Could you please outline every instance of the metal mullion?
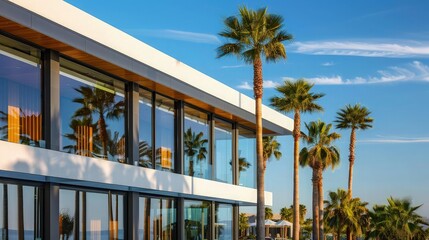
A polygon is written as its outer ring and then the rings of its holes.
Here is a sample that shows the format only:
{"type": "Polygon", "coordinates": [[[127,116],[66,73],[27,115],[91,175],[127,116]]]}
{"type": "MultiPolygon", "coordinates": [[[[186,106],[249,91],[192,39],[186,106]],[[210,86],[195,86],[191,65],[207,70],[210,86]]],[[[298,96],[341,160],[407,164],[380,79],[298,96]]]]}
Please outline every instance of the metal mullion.
{"type": "Polygon", "coordinates": [[[240,184],[239,183],[239,164],[238,159],[239,161],[238,150],[238,127],[236,123],[233,123],[232,128],[232,163],[233,179],[232,183],[236,185],[240,184]]]}
{"type": "Polygon", "coordinates": [[[184,167],[183,169],[184,163],[184,156],[183,158],[184,152],[183,147],[184,115],[184,103],[185,102],[177,100],[179,101],[175,101],[175,122],[174,126],[175,130],[174,129],[175,135],[175,161],[174,165],[175,169],[175,172],[179,174],[183,174],[184,172],[184,167]]]}
{"type": "Polygon", "coordinates": [[[154,92],[150,92],[152,93],[152,97],[151,101],[152,101],[151,127],[152,145],[152,168],[155,169],[155,165],[156,149],[156,123],[155,125],[156,117],[156,95],[154,92]]]}
{"type": "Polygon", "coordinates": [[[210,143],[209,141],[210,147],[209,145],[210,153],[211,171],[211,180],[215,180],[216,179],[215,174],[215,168],[216,164],[215,157],[215,145],[214,147],[215,139],[215,133],[214,129],[215,127],[215,123],[214,119],[213,114],[209,114],[208,116],[209,124],[209,133],[210,143]]]}

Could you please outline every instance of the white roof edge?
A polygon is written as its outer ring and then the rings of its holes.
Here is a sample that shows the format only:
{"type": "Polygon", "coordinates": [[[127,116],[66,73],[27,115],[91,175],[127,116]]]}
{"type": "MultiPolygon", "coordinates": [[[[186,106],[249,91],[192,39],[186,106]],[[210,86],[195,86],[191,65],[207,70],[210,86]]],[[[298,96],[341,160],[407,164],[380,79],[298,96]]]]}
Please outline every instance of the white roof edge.
{"type": "MultiPolygon", "coordinates": [[[[150,46],[122,31],[73,6],[61,0],[8,0],[11,2],[60,25],[127,56],[182,81],[224,101],[232,105],[240,108],[253,114],[255,113],[255,101],[251,98],[212,78],[160,51],[150,46]]],[[[264,105],[263,106],[262,113],[263,119],[285,129],[285,132],[291,132],[293,128],[293,120],[286,116],[264,105]]]]}

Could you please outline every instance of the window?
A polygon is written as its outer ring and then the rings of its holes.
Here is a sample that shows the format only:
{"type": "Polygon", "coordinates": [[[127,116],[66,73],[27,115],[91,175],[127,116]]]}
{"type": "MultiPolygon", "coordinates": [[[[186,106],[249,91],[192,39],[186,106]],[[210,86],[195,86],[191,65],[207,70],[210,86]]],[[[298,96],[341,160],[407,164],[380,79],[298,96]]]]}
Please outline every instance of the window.
{"type": "Polygon", "coordinates": [[[124,239],[124,195],[110,192],[97,192],[74,190],[64,189],[60,189],[59,203],[59,230],[61,239],[79,239],[91,239],[124,239]]]}
{"type": "Polygon", "coordinates": [[[60,107],[61,129],[60,146],[62,151],[89,157],[95,157],[125,163],[125,128],[124,113],[125,109],[124,94],[124,83],[82,66],[73,63],[65,59],[61,59],[60,86],[60,107]]]}
{"type": "Polygon", "coordinates": [[[176,225],[176,204],[175,200],[169,199],[159,198],[139,197],[139,216],[138,229],[139,235],[138,239],[150,240],[151,239],[158,239],[169,240],[176,239],[177,234],[176,225]]]}
{"type": "Polygon", "coordinates": [[[140,89],[139,108],[139,166],[151,168],[153,167],[152,160],[152,136],[153,132],[152,127],[152,92],[147,91],[143,89],[140,89]]]}
{"type": "Polygon", "coordinates": [[[230,204],[222,204],[216,203],[215,206],[215,239],[222,240],[226,240],[233,239],[233,206],[230,204]]]}
{"type": "Polygon", "coordinates": [[[156,95],[155,104],[155,159],[155,169],[159,170],[168,171],[174,172],[175,140],[175,117],[174,100],[160,95],[156,95]]]}
{"type": "Polygon", "coordinates": [[[256,188],[256,142],[255,133],[243,128],[239,128],[238,151],[238,167],[239,181],[239,185],[247,187],[256,188]]]}
{"type": "Polygon", "coordinates": [[[1,227],[0,235],[0,239],[42,239],[42,195],[42,190],[40,187],[17,184],[12,184],[0,183],[0,229],[1,227]]]}
{"type": "Polygon", "coordinates": [[[210,159],[210,127],[208,119],[208,114],[194,109],[190,107],[185,106],[184,110],[185,114],[184,129],[184,137],[183,141],[184,151],[184,171],[185,175],[198,177],[207,179],[211,179],[211,175],[212,167],[210,159]]]}
{"type": "Polygon", "coordinates": [[[232,150],[232,125],[233,124],[216,119],[215,121],[214,140],[215,162],[215,180],[227,183],[232,183],[233,176],[232,171],[232,163],[233,159],[232,150]]]}
{"type": "Polygon", "coordinates": [[[210,210],[211,212],[210,202],[205,201],[201,201],[185,200],[184,205],[184,217],[185,221],[184,225],[185,229],[185,240],[204,239],[210,239],[210,223],[211,215],[210,210]]]}
{"type": "Polygon", "coordinates": [[[42,103],[41,76],[41,68],[40,51],[36,49],[4,37],[0,35],[0,140],[40,147],[45,147],[42,128],[42,103]]]}

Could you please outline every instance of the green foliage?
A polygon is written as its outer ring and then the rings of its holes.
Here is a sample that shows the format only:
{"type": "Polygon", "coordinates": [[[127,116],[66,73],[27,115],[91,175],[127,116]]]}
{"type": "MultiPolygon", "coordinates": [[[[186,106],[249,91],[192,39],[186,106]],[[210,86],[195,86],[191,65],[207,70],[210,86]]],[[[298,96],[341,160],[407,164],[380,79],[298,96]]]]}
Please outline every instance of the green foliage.
{"type": "Polygon", "coordinates": [[[423,229],[423,226],[428,226],[429,224],[423,220],[422,216],[416,213],[416,210],[422,206],[412,206],[410,200],[406,199],[395,199],[391,197],[387,199],[388,203],[387,205],[375,205],[370,213],[371,218],[369,236],[382,240],[398,240],[403,239],[420,240],[420,239],[424,240],[429,237],[428,232],[423,229]]]}
{"type": "Polygon", "coordinates": [[[279,97],[276,96],[270,99],[272,106],[279,111],[287,113],[292,111],[303,112],[308,112],[323,111],[323,107],[316,103],[317,100],[324,96],[324,94],[317,94],[310,92],[314,85],[303,79],[300,79],[296,81],[291,81],[289,80],[285,81],[283,85],[276,87],[276,90],[282,95],[279,97]]]}
{"type": "Polygon", "coordinates": [[[283,24],[283,19],[281,16],[267,13],[267,8],[260,9],[255,11],[244,7],[239,7],[239,16],[232,16],[225,19],[224,21],[225,29],[218,34],[228,40],[229,42],[224,44],[217,48],[217,54],[218,58],[229,55],[233,55],[244,61],[246,63],[250,64],[254,63],[255,59],[259,59],[261,56],[265,56],[266,61],[275,61],[282,58],[286,58],[286,51],[282,42],[292,40],[293,36],[282,30],[283,24]]]}
{"type": "Polygon", "coordinates": [[[271,158],[273,155],[274,157],[274,158],[278,160],[281,158],[282,154],[280,151],[280,147],[281,145],[277,140],[275,136],[264,136],[263,139],[263,157],[265,162],[271,158]]]}
{"type": "Polygon", "coordinates": [[[239,225],[240,239],[244,239],[246,234],[246,230],[249,228],[248,218],[245,213],[240,213],[239,218],[239,225]]]}
{"type": "Polygon", "coordinates": [[[364,130],[372,127],[373,118],[370,117],[371,112],[365,107],[358,104],[355,105],[347,105],[337,113],[337,116],[335,122],[337,123],[336,127],[340,129],[360,129],[364,130]]]}
{"type": "Polygon", "coordinates": [[[265,207],[265,219],[271,219],[273,217],[273,213],[271,208],[265,207]]]}
{"type": "Polygon", "coordinates": [[[339,189],[335,192],[329,192],[329,200],[325,201],[325,215],[324,222],[332,232],[338,236],[345,232],[346,228],[349,228],[352,233],[357,236],[361,236],[365,231],[368,224],[368,211],[366,205],[369,203],[363,202],[358,198],[349,198],[346,190],[339,189]]]}
{"type": "Polygon", "coordinates": [[[197,161],[202,161],[205,159],[208,152],[206,146],[207,142],[208,144],[208,139],[203,138],[205,133],[201,132],[197,134],[195,133],[197,132],[193,132],[191,128],[188,128],[186,132],[184,134],[184,153],[190,158],[189,161],[190,161],[189,166],[189,174],[190,176],[194,176],[193,158],[196,156],[197,161]]]}
{"type": "Polygon", "coordinates": [[[329,167],[335,168],[339,164],[340,158],[339,150],[335,146],[331,146],[332,142],[340,138],[340,134],[334,132],[330,133],[331,127],[332,129],[332,124],[326,124],[319,120],[315,122],[305,123],[308,133],[301,133],[303,140],[310,146],[302,149],[300,153],[300,162],[301,166],[309,166],[314,169],[320,168],[323,170],[329,167]]]}

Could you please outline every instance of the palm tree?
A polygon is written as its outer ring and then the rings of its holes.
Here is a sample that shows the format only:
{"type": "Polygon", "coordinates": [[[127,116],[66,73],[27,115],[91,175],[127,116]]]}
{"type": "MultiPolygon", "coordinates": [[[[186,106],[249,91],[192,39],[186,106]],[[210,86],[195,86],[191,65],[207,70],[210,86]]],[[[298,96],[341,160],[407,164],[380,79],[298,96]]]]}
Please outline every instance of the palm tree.
{"type": "Polygon", "coordinates": [[[245,239],[246,235],[246,231],[249,227],[248,217],[247,217],[245,213],[240,213],[239,218],[239,227],[240,235],[239,239],[245,239]]]}
{"type": "Polygon", "coordinates": [[[288,112],[294,112],[294,127],[293,131],[294,145],[294,172],[293,187],[294,185],[293,196],[294,216],[293,223],[293,240],[299,240],[299,223],[300,225],[299,210],[299,141],[301,134],[300,127],[301,121],[300,116],[301,112],[305,113],[306,112],[323,111],[322,107],[315,102],[317,100],[325,95],[323,94],[315,94],[310,92],[313,85],[302,79],[300,79],[294,82],[288,80],[284,82],[284,85],[279,86],[275,89],[283,96],[279,97],[275,97],[271,98],[271,105],[275,107],[279,111],[287,113],[288,112]]]}
{"type": "Polygon", "coordinates": [[[73,102],[82,104],[82,107],[76,110],[72,118],[80,119],[81,118],[92,118],[93,113],[98,119],[97,121],[98,131],[98,136],[101,142],[102,147],[103,151],[103,158],[108,158],[108,137],[106,119],[119,119],[124,113],[125,109],[125,105],[124,101],[115,101],[115,94],[102,90],[102,89],[85,86],[81,86],[81,87],[74,89],[81,94],[81,97],[73,99],[73,102]]]}
{"type": "Polygon", "coordinates": [[[300,153],[300,162],[301,166],[310,166],[313,170],[313,235],[313,239],[324,239],[323,226],[323,171],[329,167],[335,168],[339,163],[340,158],[338,149],[334,146],[331,146],[332,142],[341,137],[339,134],[334,132],[330,133],[333,124],[326,124],[319,120],[316,122],[310,122],[309,124],[305,124],[308,134],[302,133],[303,139],[309,146],[302,149],[300,153]]]}
{"type": "Polygon", "coordinates": [[[263,138],[263,148],[264,170],[266,169],[266,165],[268,160],[273,156],[278,160],[281,158],[282,154],[280,151],[280,147],[281,145],[276,139],[276,137],[272,136],[266,136],[264,137],[263,138]]]}
{"type": "Polygon", "coordinates": [[[271,208],[267,207],[265,207],[265,219],[271,219],[273,217],[273,213],[271,208]]]}
{"type": "Polygon", "coordinates": [[[422,216],[418,215],[415,211],[422,206],[412,206],[410,200],[405,199],[403,200],[390,197],[388,199],[388,205],[377,205],[373,207],[373,211],[370,212],[371,220],[371,229],[370,236],[381,240],[388,239],[394,240],[405,239],[409,240],[414,239],[424,239],[426,238],[423,226],[424,225],[428,226],[429,224],[423,220],[422,216]]]}
{"type": "Polygon", "coordinates": [[[201,161],[206,158],[207,150],[205,146],[208,142],[208,139],[203,139],[204,135],[203,131],[197,134],[195,133],[197,132],[193,132],[191,128],[187,128],[189,129],[184,133],[184,152],[189,158],[189,176],[194,176],[194,163],[193,165],[194,160],[193,159],[196,154],[197,158],[198,159],[196,160],[201,161]]]}
{"type": "Polygon", "coordinates": [[[280,215],[282,220],[292,221],[293,217],[293,205],[291,208],[285,207],[280,209],[280,215]]]}
{"type": "Polygon", "coordinates": [[[262,103],[263,87],[262,58],[265,57],[266,62],[274,62],[280,59],[286,59],[286,51],[283,42],[291,40],[293,36],[282,30],[283,18],[278,15],[269,14],[266,8],[257,10],[252,10],[245,7],[239,7],[239,16],[230,16],[224,20],[225,30],[218,34],[229,41],[217,48],[217,58],[229,55],[236,56],[247,64],[253,64],[253,81],[255,102],[256,132],[257,168],[257,238],[262,240],[265,235],[265,229],[263,224],[264,216],[264,177],[265,171],[263,167],[262,120],[262,103]]]}
{"type": "Polygon", "coordinates": [[[335,122],[337,123],[336,127],[340,129],[351,129],[350,141],[349,150],[350,151],[349,158],[349,167],[348,190],[349,198],[353,197],[352,196],[352,189],[353,169],[355,158],[355,151],[356,131],[357,129],[365,130],[372,127],[373,119],[369,115],[372,113],[365,107],[359,104],[354,105],[348,105],[346,106],[338,112],[337,111],[337,116],[335,122]]]}
{"type": "Polygon", "coordinates": [[[358,235],[362,235],[363,229],[366,225],[368,221],[368,211],[366,205],[369,203],[363,202],[358,198],[349,199],[346,191],[342,189],[339,189],[335,192],[328,192],[329,199],[324,202],[326,206],[325,214],[326,213],[324,221],[328,227],[336,232],[337,239],[341,239],[341,234],[347,229],[351,229],[354,234],[358,235]]]}

